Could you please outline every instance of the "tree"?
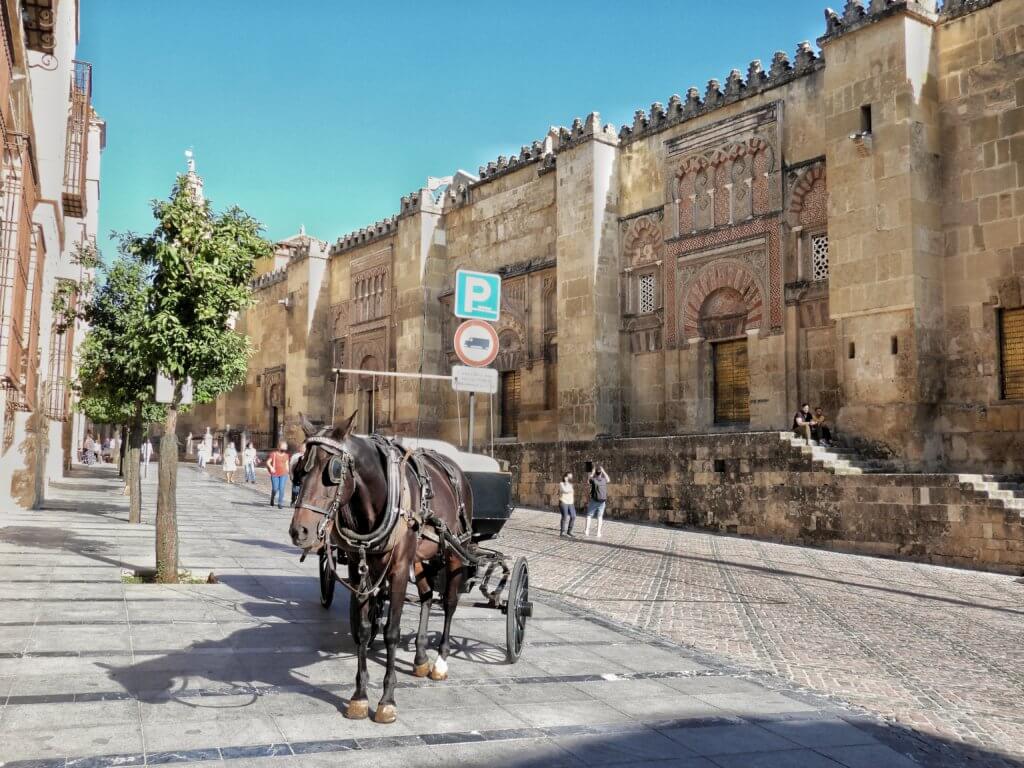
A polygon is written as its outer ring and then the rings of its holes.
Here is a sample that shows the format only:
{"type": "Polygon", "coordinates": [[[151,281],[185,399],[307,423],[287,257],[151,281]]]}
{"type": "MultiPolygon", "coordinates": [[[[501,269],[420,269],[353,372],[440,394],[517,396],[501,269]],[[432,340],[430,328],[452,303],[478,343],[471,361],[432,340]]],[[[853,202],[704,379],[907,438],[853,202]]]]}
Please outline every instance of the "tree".
{"type": "Polygon", "coordinates": [[[247,338],[233,331],[234,316],[252,301],[250,285],[256,259],[272,254],[272,245],[260,236],[261,224],[236,207],[216,215],[188,176],[179,176],[168,201],[154,201],[153,213],[158,225],[149,235],[126,235],[121,246],[151,271],[147,305],[148,317],[146,331],[139,340],[149,364],[146,370],[152,376],[159,370],[176,382],[171,403],[167,404],[159,450],[159,483],[156,525],[156,580],[171,584],[178,581],[178,544],[176,510],[176,488],[178,449],[176,430],[184,381],[192,379],[194,403],[204,403],[244,382],[250,350],[247,338]]]}
{"type": "Polygon", "coordinates": [[[103,279],[91,291],[80,312],[89,327],[79,351],[78,379],[76,385],[79,395],[78,409],[95,423],[127,424],[129,430],[126,450],[125,479],[130,495],[129,522],[141,523],[141,483],[139,473],[140,448],[145,423],[164,419],[164,409],[154,402],[155,382],[149,371],[148,351],[145,341],[149,332],[149,312],[150,270],[136,257],[125,251],[123,237],[121,255],[108,267],[100,267],[103,279]]]}

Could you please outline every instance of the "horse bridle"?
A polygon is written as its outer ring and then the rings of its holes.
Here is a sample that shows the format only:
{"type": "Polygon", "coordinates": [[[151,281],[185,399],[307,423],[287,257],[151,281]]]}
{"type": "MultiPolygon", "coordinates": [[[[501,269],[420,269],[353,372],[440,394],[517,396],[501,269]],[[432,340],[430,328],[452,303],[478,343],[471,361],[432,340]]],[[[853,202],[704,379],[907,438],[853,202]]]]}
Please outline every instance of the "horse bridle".
{"type": "MultiPolygon", "coordinates": [[[[322,447],[328,454],[332,455],[331,464],[338,460],[340,465],[338,469],[339,476],[335,484],[337,488],[328,509],[307,501],[302,493],[297,501],[296,506],[315,512],[323,517],[317,528],[318,541],[324,541],[327,534],[327,528],[334,519],[339,509],[346,473],[350,473],[354,461],[352,455],[343,443],[324,435],[311,436],[306,440],[307,452],[311,446],[314,452],[304,459],[303,466],[304,473],[308,474],[317,446],[322,447]]],[[[329,467],[330,472],[334,467],[329,467]]]]}
{"type": "MultiPolygon", "coordinates": [[[[346,547],[354,551],[372,552],[387,544],[399,516],[397,503],[389,497],[386,512],[377,526],[369,533],[363,534],[343,526],[338,517],[346,475],[353,475],[354,457],[342,442],[325,435],[314,435],[306,440],[307,446],[319,447],[332,456],[328,471],[336,490],[333,498],[327,508],[311,503],[304,498],[305,494],[301,492],[295,506],[320,514],[323,518],[317,527],[317,541],[329,547],[327,539],[332,525],[338,537],[346,547]]],[[[314,458],[311,454],[305,461],[304,470],[307,471],[314,458]]]]}

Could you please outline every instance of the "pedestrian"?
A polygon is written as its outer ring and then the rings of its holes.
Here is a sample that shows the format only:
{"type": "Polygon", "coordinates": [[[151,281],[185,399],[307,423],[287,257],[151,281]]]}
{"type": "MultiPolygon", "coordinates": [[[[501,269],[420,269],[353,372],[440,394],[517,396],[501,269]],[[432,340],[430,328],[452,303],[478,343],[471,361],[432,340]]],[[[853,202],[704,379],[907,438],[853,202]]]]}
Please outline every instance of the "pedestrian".
{"type": "Polygon", "coordinates": [[[560,536],[573,538],[573,529],[576,519],[576,511],[574,501],[573,477],[571,472],[565,472],[559,486],[559,490],[558,499],[561,518],[560,525],[560,536]]]}
{"type": "Polygon", "coordinates": [[[96,446],[95,441],[91,432],[87,432],[86,436],[83,442],[82,460],[85,465],[89,465],[94,464],[96,452],[96,446]]]}
{"type": "Polygon", "coordinates": [[[148,468],[153,451],[153,447],[150,439],[146,439],[141,446],[141,460],[143,464],[143,477],[148,477],[148,468]]]}
{"type": "Polygon", "coordinates": [[[812,428],[814,420],[809,403],[804,403],[799,411],[793,417],[792,431],[798,436],[804,437],[809,445],[812,438],[812,428]]]}
{"type": "Polygon", "coordinates": [[[296,475],[295,468],[302,459],[305,451],[305,441],[299,449],[292,453],[289,462],[289,475],[291,479],[291,503],[293,506],[302,486],[294,482],[296,475]]]}
{"type": "Polygon", "coordinates": [[[270,474],[272,487],[270,501],[270,506],[274,505],[276,498],[278,509],[283,508],[283,500],[285,485],[289,470],[288,442],[281,441],[277,450],[271,453],[266,460],[266,466],[270,474]]]}
{"type": "Polygon", "coordinates": [[[246,483],[256,483],[255,468],[258,463],[258,454],[250,441],[243,452],[243,465],[245,480],[246,483]]]}
{"type": "Polygon", "coordinates": [[[208,458],[207,447],[206,442],[201,442],[198,447],[197,452],[197,460],[198,468],[205,471],[208,458]]]}
{"type": "Polygon", "coordinates": [[[815,411],[812,432],[814,436],[822,446],[830,448],[832,443],[832,434],[827,422],[826,418],[821,407],[817,407],[815,411]]]}
{"type": "Polygon", "coordinates": [[[610,478],[601,465],[596,465],[588,477],[590,493],[590,499],[587,506],[587,520],[585,535],[589,536],[591,521],[596,515],[597,520],[596,535],[600,539],[604,512],[606,508],[607,500],[607,488],[610,478]]]}
{"type": "Polygon", "coordinates": [[[238,459],[237,452],[233,442],[229,442],[225,450],[223,465],[223,472],[228,483],[233,484],[235,471],[237,470],[238,459]]]}

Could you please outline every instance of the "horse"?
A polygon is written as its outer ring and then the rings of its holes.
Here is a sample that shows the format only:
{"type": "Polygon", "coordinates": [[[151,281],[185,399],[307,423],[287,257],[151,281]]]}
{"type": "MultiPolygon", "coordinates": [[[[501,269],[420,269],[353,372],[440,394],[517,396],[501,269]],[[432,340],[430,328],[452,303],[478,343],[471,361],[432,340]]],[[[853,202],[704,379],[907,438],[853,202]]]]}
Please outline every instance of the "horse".
{"type": "Polygon", "coordinates": [[[375,723],[392,723],[398,718],[394,694],[396,682],[396,657],[406,588],[412,566],[421,604],[416,644],[413,675],[439,681],[447,679],[451,624],[466,575],[465,561],[446,543],[445,530],[463,543],[471,536],[472,490],[461,469],[432,451],[408,452],[397,444],[377,436],[366,437],[354,435],[355,411],[343,424],[317,429],[302,415],[299,420],[307,437],[304,455],[295,467],[294,483],[300,487],[289,528],[292,543],[306,552],[318,552],[331,541],[348,555],[348,581],[340,582],[351,591],[350,629],[358,654],[356,686],[343,714],[352,720],[369,717],[367,657],[372,637],[379,594],[388,595],[390,602],[384,636],[387,654],[383,694],[374,713],[375,723]],[[435,659],[431,664],[427,652],[427,627],[435,584],[442,597],[444,624],[435,659]]]}

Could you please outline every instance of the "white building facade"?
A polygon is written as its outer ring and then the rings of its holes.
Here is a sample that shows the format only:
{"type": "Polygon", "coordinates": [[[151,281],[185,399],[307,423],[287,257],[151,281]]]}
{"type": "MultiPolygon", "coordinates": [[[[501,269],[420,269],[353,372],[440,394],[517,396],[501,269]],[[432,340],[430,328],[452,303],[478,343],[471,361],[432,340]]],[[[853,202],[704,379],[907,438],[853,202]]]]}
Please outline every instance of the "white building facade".
{"type": "Polygon", "coordinates": [[[75,0],[0,0],[0,47],[0,129],[4,146],[0,174],[0,393],[0,503],[9,499],[22,506],[37,506],[44,498],[48,481],[63,476],[84,438],[84,418],[74,412],[70,382],[75,378],[75,352],[86,331],[79,321],[69,322],[54,306],[81,302],[81,286],[90,275],[79,254],[95,247],[98,224],[100,161],[105,139],[105,125],[92,108],[92,66],[75,58],[79,35],[79,3],[75,0]]]}

